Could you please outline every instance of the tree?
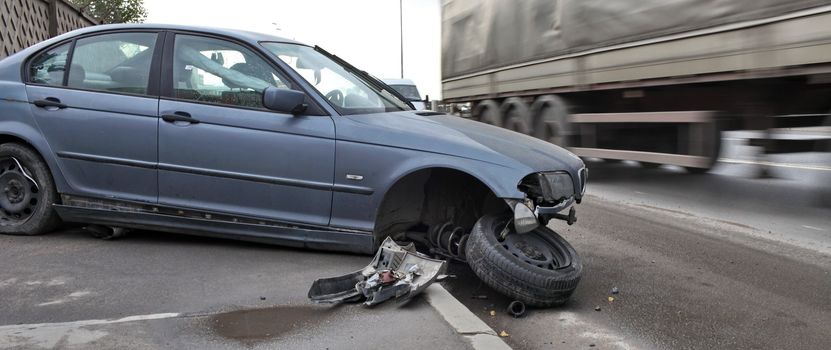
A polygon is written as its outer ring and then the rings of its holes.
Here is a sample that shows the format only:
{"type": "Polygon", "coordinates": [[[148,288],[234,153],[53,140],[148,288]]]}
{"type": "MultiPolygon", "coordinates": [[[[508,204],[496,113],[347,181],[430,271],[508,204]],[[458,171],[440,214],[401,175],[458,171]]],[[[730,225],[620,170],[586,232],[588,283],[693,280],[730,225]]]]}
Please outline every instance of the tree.
{"type": "Polygon", "coordinates": [[[144,7],[143,0],[70,0],[70,2],[77,6],[84,12],[98,20],[103,24],[122,23],[139,23],[144,21],[147,15],[147,11],[144,7]]]}

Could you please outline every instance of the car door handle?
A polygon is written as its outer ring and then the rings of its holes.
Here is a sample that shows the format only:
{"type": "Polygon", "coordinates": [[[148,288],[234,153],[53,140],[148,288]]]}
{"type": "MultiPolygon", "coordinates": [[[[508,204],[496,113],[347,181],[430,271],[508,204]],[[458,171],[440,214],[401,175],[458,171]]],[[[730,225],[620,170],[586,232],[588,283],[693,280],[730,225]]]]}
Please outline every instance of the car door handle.
{"type": "Polygon", "coordinates": [[[68,106],[62,103],[61,102],[58,98],[50,97],[48,97],[42,100],[37,100],[33,101],[33,104],[38,107],[42,108],[53,107],[59,109],[64,109],[68,107],[68,106]]]}
{"type": "Polygon", "coordinates": [[[201,121],[190,116],[190,114],[183,112],[174,112],[176,113],[162,115],[162,119],[166,122],[172,123],[179,122],[184,122],[192,124],[197,124],[201,121]]]}

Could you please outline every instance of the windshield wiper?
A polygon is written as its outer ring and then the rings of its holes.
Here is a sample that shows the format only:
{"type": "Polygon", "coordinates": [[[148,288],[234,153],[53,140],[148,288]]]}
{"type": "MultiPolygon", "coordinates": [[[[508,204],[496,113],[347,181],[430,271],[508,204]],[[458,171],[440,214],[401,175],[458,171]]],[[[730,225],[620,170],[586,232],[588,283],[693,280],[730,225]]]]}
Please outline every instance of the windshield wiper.
{"type": "Polygon", "coordinates": [[[404,103],[413,110],[416,110],[415,106],[406,98],[400,93],[382,81],[376,78],[364,71],[357,68],[335,55],[330,53],[321,47],[316,45],[314,49],[328,58],[345,67],[366,80],[375,87],[381,90],[384,90],[391,94],[404,103]]]}

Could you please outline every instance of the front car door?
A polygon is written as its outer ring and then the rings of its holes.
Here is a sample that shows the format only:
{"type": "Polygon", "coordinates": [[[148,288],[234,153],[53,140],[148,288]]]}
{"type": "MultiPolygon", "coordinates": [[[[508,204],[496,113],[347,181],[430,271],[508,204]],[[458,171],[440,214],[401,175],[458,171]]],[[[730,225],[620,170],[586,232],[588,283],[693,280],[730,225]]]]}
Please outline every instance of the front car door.
{"type": "Polygon", "coordinates": [[[159,128],[159,204],[279,221],[328,226],[331,207],[335,149],[335,133],[333,119],[324,115],[310,115],[294,116],[266,110],[262,104],[262,92],[265,87],[291,88],[296,86],[255,50],[227,39],[181,33],[170,34],[169,39],[171,45],[165,48],[166,66],[159,112],[163,119],[159,128]]]}
{"type": "Polygon", "coordinates": [[[57,154],[59,166],[75,195],[104,198],[114,198],[150,202],[157,201],[157,175],[158,81],[151,73],[160,62],[158,54],[161,50],[158,32],[116,32],[83,37],[54,46],[35,56],[27,66],[27,92],[33,113],[52,150],[57,154]]]}

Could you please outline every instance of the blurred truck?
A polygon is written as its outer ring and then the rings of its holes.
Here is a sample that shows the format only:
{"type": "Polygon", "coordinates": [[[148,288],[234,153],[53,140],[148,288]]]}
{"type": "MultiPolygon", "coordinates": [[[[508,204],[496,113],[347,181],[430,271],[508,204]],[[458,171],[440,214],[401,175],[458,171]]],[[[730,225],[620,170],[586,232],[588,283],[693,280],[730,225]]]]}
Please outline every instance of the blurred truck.
{"type": "MultiPolygon", "coordinates": [[[[805,0],[743,0],[721,1],[681,0],[443,0],[442,5],[442,71],[443,103],[454,110],[469,108],[472,119],[529,134],[569,148],[582,157],[640,161],[646,165],[673,164],[696,172],[707,171],[718,159],[722,130],[763,130],[831,125],[828,113],[831,108],[831,4],[827,1],[805,0]]],[[[829,138],[777,139],[770,133],[764,133],[749,144],[763,146],[768,153],[830,151],[829,138]]]]}

